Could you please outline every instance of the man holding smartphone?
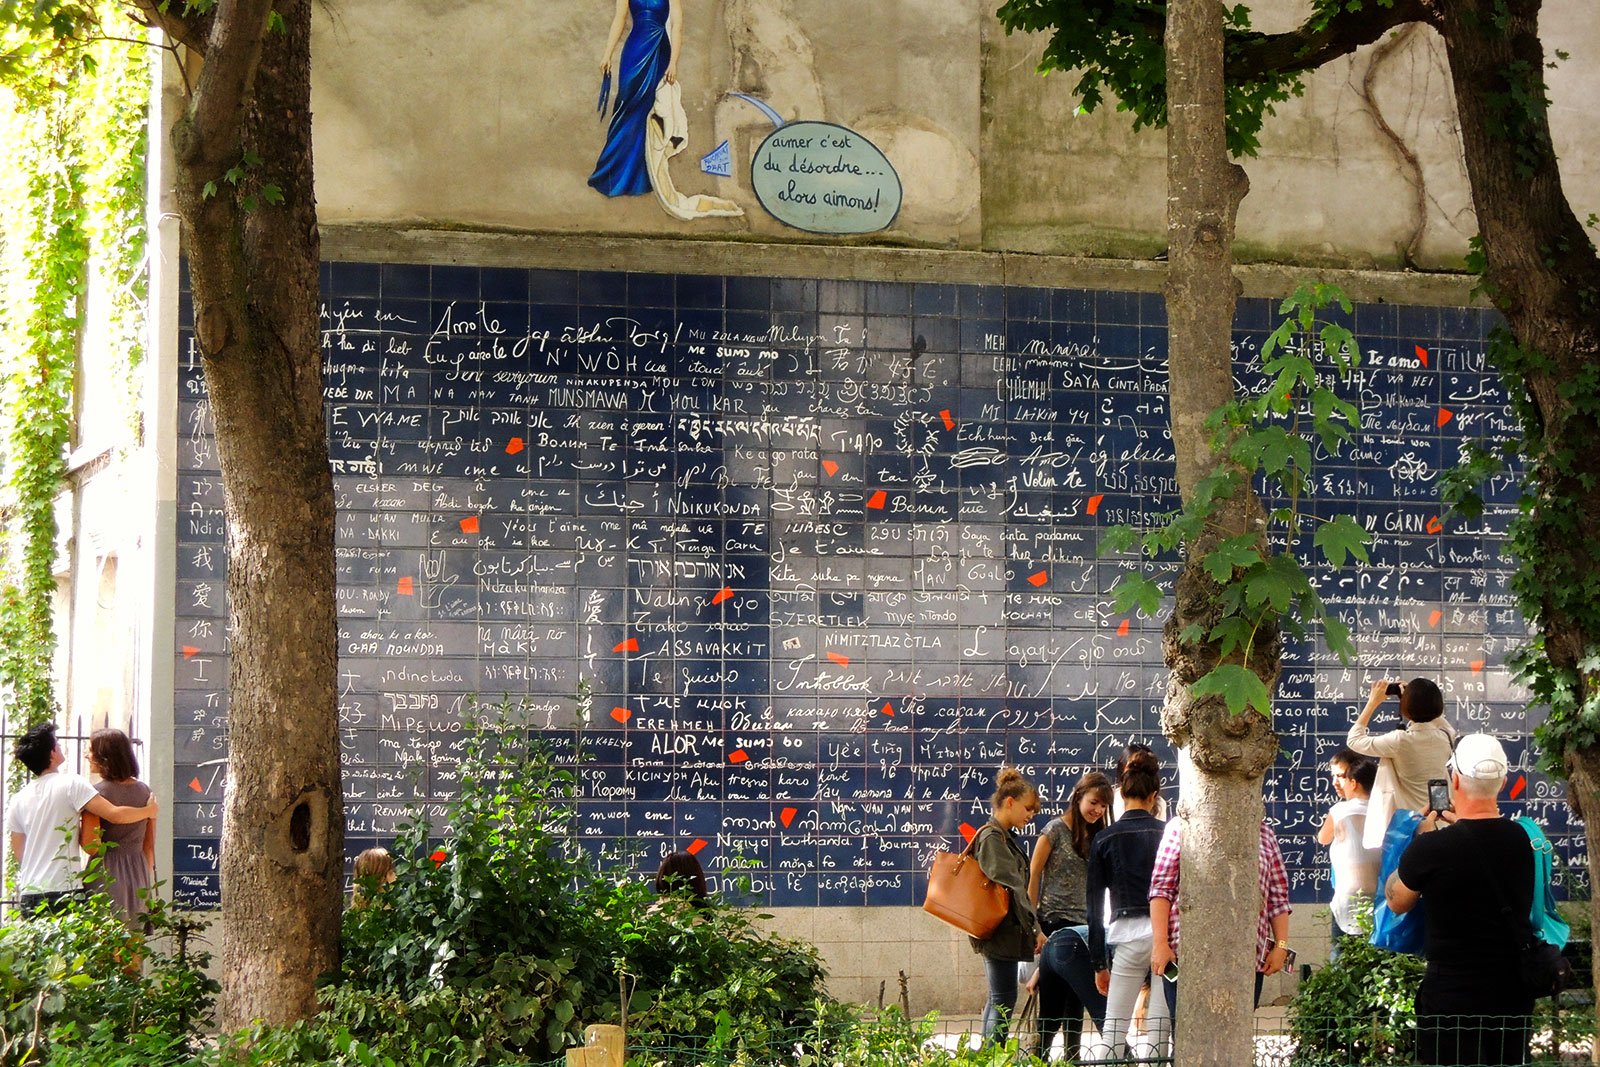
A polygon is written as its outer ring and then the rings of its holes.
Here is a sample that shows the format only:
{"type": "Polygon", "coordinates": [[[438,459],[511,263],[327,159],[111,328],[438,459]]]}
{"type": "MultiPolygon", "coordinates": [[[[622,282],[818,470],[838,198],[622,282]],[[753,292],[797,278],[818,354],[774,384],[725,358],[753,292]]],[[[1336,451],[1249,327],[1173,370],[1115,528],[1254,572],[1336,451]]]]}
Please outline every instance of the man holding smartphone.
{"type": "Polygon", "coordinates": [[[1396,810],[1426,811],[1428,806],[1427,782],[1443,777],[1455,734],[1443,716],[1443,696],[1437,685],[1424,677],[1403,683],[1388,678],[1373,683],[1366,705],[1349,730],[1346,743],[1355,753],[1379,759],[1379,768],[1370,796],[1362,841],[1367,848],[1381,848],[1391,817],[1396,810]],[[1371,733],[1369,725],[1376,711],[1389,697],[1395,697],[1405,728],[1378,734],[1371,733]]]}
{"type": "Polygon", "coordinates": [[[1528,929],[1521,920],[1529,915],[1534,897],[1534,857],[1528,834],[1514,822],[1500,817],[1497,798],[1506,781],[1509,762],[1498,739],[1482,733],[1463,736],[1457,746],[1448,770],[1448,797],[1432,805],[1384,890],[1390,911],[1403,915],[1425,899],[1425,974],[1416,998],[1418,1062],[1442,1065],[1497,1065],[1526,1063],[1534,997],[1521,983],[1520,955],[1528,929]]]}

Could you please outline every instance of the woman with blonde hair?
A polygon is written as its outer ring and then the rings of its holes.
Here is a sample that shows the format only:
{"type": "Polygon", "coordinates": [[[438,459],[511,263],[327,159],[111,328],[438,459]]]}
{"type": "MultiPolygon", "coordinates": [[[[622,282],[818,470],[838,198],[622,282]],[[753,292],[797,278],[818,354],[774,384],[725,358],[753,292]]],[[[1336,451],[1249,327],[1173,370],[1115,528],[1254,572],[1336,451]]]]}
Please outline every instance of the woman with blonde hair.
{"type": "Polygon", "coordinates": [[[394,882],[397,876],[393,858],[386,848],[374,847],[365,850],[356,857],[353,867],[352,909],[359,909],[371,906],[390,883],[394,882]]]}
{"type": "Polygon", "coordinates": [[[991,802],[991,817],[973,838],[973,854],[985,876],[1010,890],[1010,911],[988,938],[970,938],[974,951],[985,957],[989,990],[983,1017],[983,1036],[1001,1043],[1006,1039],[1008,1018],[1018,996],[1018,963],[1032,961],[1046,941],[1029,896],[1029,859],[1014,833],[1033,819],[1040,807],[1037,788],[1015,767],[1002,767],[991,802]]]}

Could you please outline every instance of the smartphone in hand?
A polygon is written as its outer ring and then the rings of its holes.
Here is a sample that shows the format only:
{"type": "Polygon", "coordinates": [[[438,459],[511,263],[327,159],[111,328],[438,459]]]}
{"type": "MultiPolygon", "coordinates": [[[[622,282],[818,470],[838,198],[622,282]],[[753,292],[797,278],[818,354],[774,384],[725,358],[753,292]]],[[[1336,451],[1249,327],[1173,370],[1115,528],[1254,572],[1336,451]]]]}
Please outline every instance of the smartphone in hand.
{"type": "Polygon", "coordinates": [[[1401,696],[1403,687],[1401,683],[1397,682],[1390,682],[1385,691],[1388,696],[1397,698],[1401,696]]]}
{"type": "Polygon", "coordinates": [[[1177,981],[1179,970],[1176,958],[1170,959],[1162,972],[1162,977],[1169,981],[1177,981]]]}
{"type": "Polygon", "coordinates": [[[1443,812],[1452,809],[1449,782],[1443,779],[1433,779],[1428,782],[1428,809],[1435,812],[1443,812]]]}

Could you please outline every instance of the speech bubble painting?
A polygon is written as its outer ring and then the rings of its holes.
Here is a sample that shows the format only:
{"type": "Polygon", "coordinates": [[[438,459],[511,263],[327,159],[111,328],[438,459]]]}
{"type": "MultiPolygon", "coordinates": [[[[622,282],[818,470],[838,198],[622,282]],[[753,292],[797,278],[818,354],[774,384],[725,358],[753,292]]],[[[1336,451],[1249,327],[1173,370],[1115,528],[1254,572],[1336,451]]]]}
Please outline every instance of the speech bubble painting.
{"type": "Polygon", "coordinates": [[[803,121],[784,124],[766,137],[753,155],[751,171],[753,188],[762,206],[783,224],[809,232],[827,234],[863,234],[883,230],[892,224],[902,204],[902,186],[893,166],[881,150],[857,132],[832,123],[803,121]]]}

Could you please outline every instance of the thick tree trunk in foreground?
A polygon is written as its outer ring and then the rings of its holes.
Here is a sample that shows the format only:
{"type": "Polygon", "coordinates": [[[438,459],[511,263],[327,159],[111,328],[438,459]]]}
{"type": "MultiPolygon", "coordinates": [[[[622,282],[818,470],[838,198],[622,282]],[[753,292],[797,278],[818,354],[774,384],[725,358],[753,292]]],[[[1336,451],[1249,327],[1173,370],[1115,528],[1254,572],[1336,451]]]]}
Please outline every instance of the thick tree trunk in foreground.
{"type": "MultiPolygon", "coordinates": [[[[1600,564],[1600,454],[1593,446],[1600,437],[1600,265],[1588,235],[1565,196],[1549,130],[1543,80],[1546,59],[1538,33],[1538,0],[1455,0],[1439,9],[1460,119],[1465,158],[1486,259],[1485,279],[1520,348],[1535,354],[1526,372],[1526,388],[1541,423],[1540,448],[1528,458],[1527,487],[1541,503],[1526,520],[1536,524],[1536,549],[1520,559],[1519,588],[1533,592],[1543,604],[1541,624],[1545,655],[1572,679],[1577,702],[1593,699],[1598,682],[1593,670],[1579,667],[1600,642],[1594,609],[1600,564]]],[[[1591,923],[1600,931],[1600,896],[1591,891],[1600,849],[1600,746],[1580,744],[1566,753],[1570,802],[1587,820],[1591,923]]],[[[1596,1043],[1593,1062],[1600,1063],[1600,1043],[1596,1043]]]]}
{"type": "Polygon", "coordinates": [[[319,245],[312,180],[309,97],[310,2],[244,0],[219,6],[205,33],[204,64],[185,115],[173,128],[179,204],[194,296],[196,330],[213,414],[226,504],[231,656],[229,723],[230,761],[222,844],[222,1025],[292,1021],[316,1011],[315,981],[336,964],[341,901],[343,819],[335,690],[337,639],[334,603],[333,502],[324,425],[319,327],[319,245]],[[282,188],[283,203],[242,204],[269,183],[282,188]],[[223,175],[254,155],[236,189],[223,175]],[[268,31],[267,14],[274,6],[283,18],[283,32],[268,31]]]}
{"type": "MultiPolygon", "coordinates": [[[[1189,545],[1163,642],[1171,675],[1163,722],[1168,737],[1186,753],[1178,816],[1183,821],[1180,884],[1182,927],[1177,1064],[1233,1065],[1251,1062],[1259,829],[1262,813],[1261,780],[1276,756],[1277,740],[1266,718],[1250,710],[1234,717],[1220,698],[1195,699],[1189,687],[1219,662],[1214,647],[1183,645],[1177,634],[1194,621],[1217,621],[1219,586],[1204,573],[1198,561],[1221,539],[1264,529],[1262,507],[1248,487],[1224,504],[1197,542],[1189,545]]],[[[1167,285],[1171,418],[1180,489],[1186,499],[1218,461],[1203,423],[1208,413],[1233,398],[1232,325],[1239,287],[1231,271],[1236,211],[1249,186],[1242,170],[1227,160],[1223,90],[1223,10],[1219,0],[1171,0],[1167,21],[1169,234],[1171,268],[1167,285]]],[[[1274,691],[1282,648],[1276,633],[1259,636],[1250,665],[1274,691]]]]}

